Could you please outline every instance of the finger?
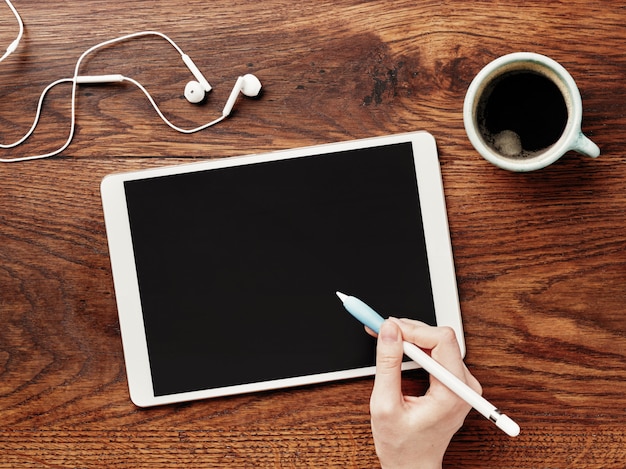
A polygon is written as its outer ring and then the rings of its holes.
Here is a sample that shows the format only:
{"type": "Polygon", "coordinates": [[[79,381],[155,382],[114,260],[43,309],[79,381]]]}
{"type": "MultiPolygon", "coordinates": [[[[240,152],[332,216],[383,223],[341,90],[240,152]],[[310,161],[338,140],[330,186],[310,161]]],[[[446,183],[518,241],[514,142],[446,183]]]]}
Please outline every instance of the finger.
{"type": "Polygon", "coordinates": [[[392,412],[400,406],[402,402],[401,379],[401,367],[403,355],[402,337],[399,326],[394,322],[387,320],[382,325],[378,336],[376,356],[376,372],[371,399],[371,409],[373,414],[377,412],[392,412]]]}
{"type": "Polygon", "coordinates": [[[371,336],[375,338],[378,337],[378,334],[373,330],[366,326],[364,326],[365,331],[371,336]]]}
{"type": "Polygon", "coordinates": [[[453,329],[449,327],[434,327],[418,321],[408,320],[403,319],[394,321],[398,324],[401,330],[403,339],[414,344],[423,349],[429,350],[432,357],[451,372],[464,381],[467,370],[463,361],[456,335],[453,329]]]}
{"type": "Polygon", "coordinates": [[[467,385],[471,388],[477,393],[482,396],[482,387],[478,380],[474,377],[472,373],[466,368],[465,381],[467,385]]]}

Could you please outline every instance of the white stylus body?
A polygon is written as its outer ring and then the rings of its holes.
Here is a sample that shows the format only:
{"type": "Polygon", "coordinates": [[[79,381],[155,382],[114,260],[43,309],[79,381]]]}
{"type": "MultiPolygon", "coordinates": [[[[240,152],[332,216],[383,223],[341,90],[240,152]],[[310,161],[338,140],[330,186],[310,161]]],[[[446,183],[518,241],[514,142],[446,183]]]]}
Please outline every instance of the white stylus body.
{"type": "MultiPolygon", "coordinates": [[[[405,354],[461,398],[508,435],[514,437],[520,434],[520,426],[507,416],[501,413],[497,408],[418,347],[403,340],[403,349],[405,354]]],[[[384,319],[370,307],[358,298],[336,292],[346,310],[366,326],[378,333],[384,319]]]]}

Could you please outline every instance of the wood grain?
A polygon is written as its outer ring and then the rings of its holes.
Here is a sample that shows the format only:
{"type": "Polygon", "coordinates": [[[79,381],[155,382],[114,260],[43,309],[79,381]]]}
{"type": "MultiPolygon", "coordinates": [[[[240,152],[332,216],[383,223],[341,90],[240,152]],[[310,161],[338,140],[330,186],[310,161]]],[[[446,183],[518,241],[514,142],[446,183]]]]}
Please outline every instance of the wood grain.
{"type": "MultiPolygon", "coordinates": [[[[53,80],[71,75],[79,54],[100,41],[147,28],[167,33],[190,55],[215,88],[204,106],[190,106],[181,95],[190,76],[174,50],[161,40],[147,38],[108,48],[87,58],[81,74],[124,73],[145,84],[174,123],[191,128],[218,116],[238,74],[254,72],[265,86],[260,100],[239,99],[232,117],[212,129],[193,135],[179,135],[163,125],[141,93],[130,85],[84,86],[78,92],[76,136],[68,150],[52,160],[0,165],[0,468],[185,467],[377,467],[367,412],[372,380],[366,379],[141,410],[129,401],[98,183],[106,174],[207,158],[217,158],[415,130],[430,130],[438,142],[468,350],[466,362],[484,386],[486,396],[521,423],[522,435],[511,440],[474,412],[449,447],[445,467],[544,468],[623,468],[625,463],[626,361],[626,171],[624,131],[626,115],[625,3],[616,2],[396,1],[213,1],[125,2],[86,0],[57,3],[15,0],[27,27],[19,49],[0,65],[0,142],[15,142],[31,125],[39,93],[53,80]],[[583,129],[603,151],[597,161],[571,153],[547,169],[531,174],[512,174],[492,166],[477,155],[464,134],[461,111],[466,88],[482,66],[500,55],[520,49],[543,53],[564,64],[580,86],[584,109],[583,129]]],[[[37,132],[24,146],[0,152],[3,159],[46,152],[63,144],[69,129],[69,85],[60,85],[49,94],[37,132]]],[[[16,33],[8,10],[0,9],[0,44],[10,44],[16,33]]],[[[424,392],[427,378],[420,372],[407,375],[407,393],[424,392]]]]}

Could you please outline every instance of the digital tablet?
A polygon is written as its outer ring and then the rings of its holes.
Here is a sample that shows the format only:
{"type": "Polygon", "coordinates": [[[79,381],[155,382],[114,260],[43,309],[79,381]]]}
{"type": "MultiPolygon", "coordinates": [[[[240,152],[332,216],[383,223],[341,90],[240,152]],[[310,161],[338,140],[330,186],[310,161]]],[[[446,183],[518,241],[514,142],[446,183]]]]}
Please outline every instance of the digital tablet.
{"type": "Polygon", "coordinates": [[[334,292],[339,291],[359,297],[382,315],[415,318],[432,325],[446,325],[454,328],[464,353],[464,341],[442,182],[434,138],[425,131],[248,156],[223,159],[106,176],[101,191],[131,401],[141,407],[373,375],[376,342],[344,308],[334,292]]]}

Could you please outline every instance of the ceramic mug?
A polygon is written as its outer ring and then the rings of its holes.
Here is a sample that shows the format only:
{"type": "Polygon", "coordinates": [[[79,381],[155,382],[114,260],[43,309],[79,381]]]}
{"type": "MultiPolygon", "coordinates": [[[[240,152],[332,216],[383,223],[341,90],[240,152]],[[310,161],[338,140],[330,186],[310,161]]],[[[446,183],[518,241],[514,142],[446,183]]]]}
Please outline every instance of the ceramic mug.
{"type": "Polygon", "coordinates": [[[549,165],[571,150],[596,158],[600,153],[599,147],[581,132],[582,104],[580,93],[571,75],[557,62],[540,54],[525,52],[517,52],[500,57],[483,68],[473,80],[466,94],[463,113],[465,129],[472,144],[483,157],[497,166],[512,171],[533,171],[549,165]]]}

